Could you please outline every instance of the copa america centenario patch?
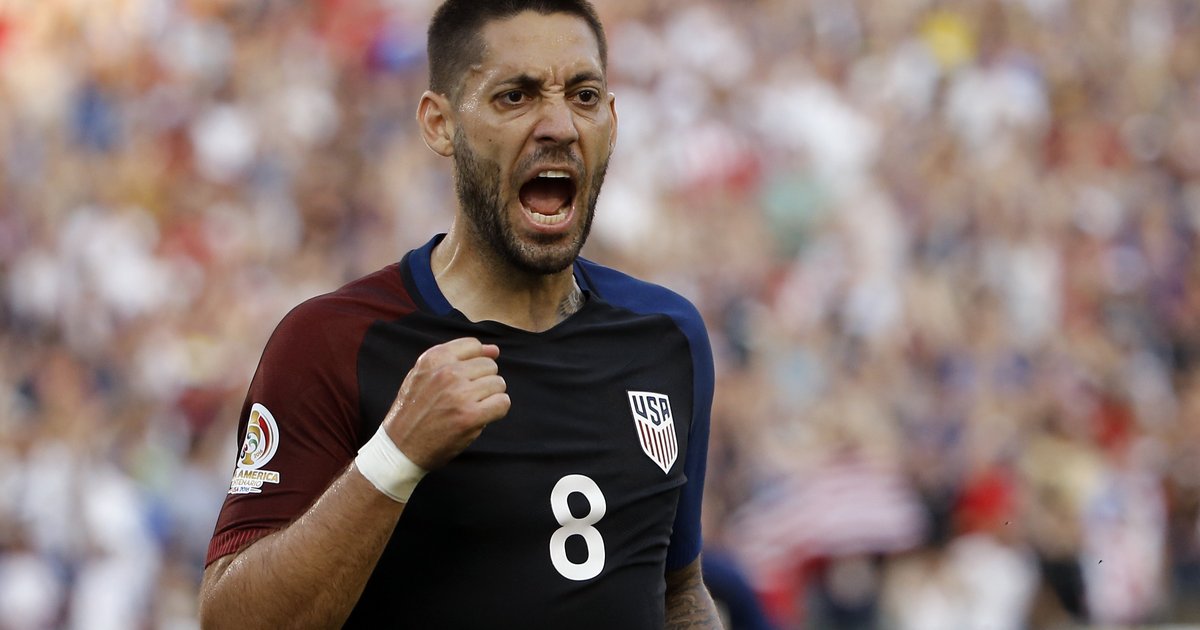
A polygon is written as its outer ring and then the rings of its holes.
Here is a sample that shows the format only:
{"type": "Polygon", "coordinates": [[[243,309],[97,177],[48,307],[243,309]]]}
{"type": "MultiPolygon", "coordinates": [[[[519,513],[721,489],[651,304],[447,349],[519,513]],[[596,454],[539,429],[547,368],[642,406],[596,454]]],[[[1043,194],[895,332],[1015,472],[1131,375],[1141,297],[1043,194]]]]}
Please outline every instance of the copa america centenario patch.
{"type": "Polygon", "coordinates": [[[245,435],[238,456],[236,468],[228,494],[260,494],[264,483],[279,484],[281,475],[276,471],[262,469],[275,455],[278,448],[280,436],[278,426],[270,411],[263,404],[255,403],[251,408],[247,423],[245,435]]]}

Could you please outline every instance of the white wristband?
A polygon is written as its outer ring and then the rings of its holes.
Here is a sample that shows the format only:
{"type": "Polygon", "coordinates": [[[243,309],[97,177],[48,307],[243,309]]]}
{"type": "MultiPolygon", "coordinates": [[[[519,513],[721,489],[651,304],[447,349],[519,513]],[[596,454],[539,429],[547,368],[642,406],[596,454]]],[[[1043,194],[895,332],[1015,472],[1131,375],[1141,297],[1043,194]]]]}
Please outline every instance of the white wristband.
{"type": "Polygon", "coordinates": [[[397,502],[407,503],[415,487],[427,472],[415,464],[398,449],[381,426],[370,440],[359,450],[355,463],[360,473],[380,491],[397,502]]]}

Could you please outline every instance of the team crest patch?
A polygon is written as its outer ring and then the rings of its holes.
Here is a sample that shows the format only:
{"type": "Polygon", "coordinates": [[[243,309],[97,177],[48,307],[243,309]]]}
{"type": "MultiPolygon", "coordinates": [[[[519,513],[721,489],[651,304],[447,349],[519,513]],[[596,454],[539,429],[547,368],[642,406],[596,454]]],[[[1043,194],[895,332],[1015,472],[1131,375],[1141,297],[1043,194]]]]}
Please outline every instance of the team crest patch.
{"type": "Polygon", "coordinates": [[[280,437],[277,423],[267,408],[256,402],[252,407],[247,423],[246,434],[238,454],[237,465],[228,494],[250,494],[261,493],[264,483],[279,484],[280,474],[275,471],[262,469],[276,453],[280,437]]]}
{"type": "Polygon", "coordinates": [[[643,452],[665,472],[669,472],[678,455],[678,444],[669,397],[659,393],[639,391],[627,391],[633,417],[643,452]]]}

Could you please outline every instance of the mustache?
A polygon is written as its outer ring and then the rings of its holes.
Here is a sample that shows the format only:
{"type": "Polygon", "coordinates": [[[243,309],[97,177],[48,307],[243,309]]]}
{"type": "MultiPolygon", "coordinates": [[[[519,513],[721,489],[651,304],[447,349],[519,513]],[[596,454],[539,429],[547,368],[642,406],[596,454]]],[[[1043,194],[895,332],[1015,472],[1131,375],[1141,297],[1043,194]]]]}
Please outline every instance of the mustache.
{"type": "Polygon", "coordinates": [[[544,146],[536,149],[533,153],[519,161],[516,169],[516,173],[524,173],[531,169],[536,164],[548,162],[558,164],[566,163],[581,176],[587,176],[582,158],[575,153],[570,148],[559,146],[544,146]]]}

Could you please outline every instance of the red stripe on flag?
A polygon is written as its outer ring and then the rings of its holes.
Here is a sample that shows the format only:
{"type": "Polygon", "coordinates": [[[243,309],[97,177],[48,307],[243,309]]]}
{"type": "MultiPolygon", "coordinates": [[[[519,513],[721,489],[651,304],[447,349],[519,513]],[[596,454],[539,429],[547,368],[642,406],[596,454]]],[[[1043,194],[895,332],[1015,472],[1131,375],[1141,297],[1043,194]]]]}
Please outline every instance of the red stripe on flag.
{"type": "Polygon", "coordinates": [[[650,436],[644,424],[635,421],[638,427],[639,433],[641,437],[643,451],[649,454],[651,450],[650,440],[650,436]]]}

